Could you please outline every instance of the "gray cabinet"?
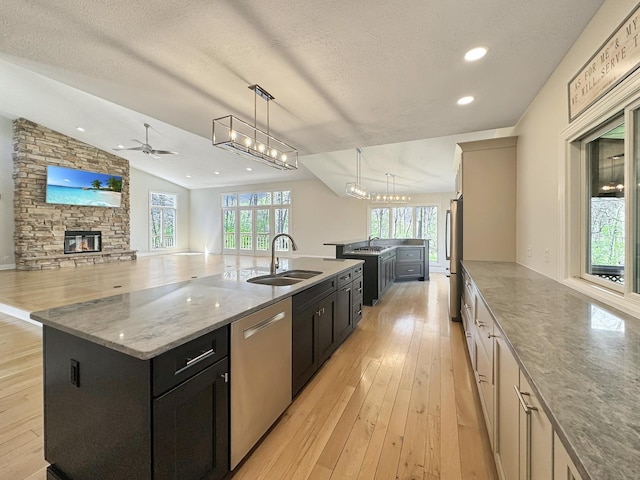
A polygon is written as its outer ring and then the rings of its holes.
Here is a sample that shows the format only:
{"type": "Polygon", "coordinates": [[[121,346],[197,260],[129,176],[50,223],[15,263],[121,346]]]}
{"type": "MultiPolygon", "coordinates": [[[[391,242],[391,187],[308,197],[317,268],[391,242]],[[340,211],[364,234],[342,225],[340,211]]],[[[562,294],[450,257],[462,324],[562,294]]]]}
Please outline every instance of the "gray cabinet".
{"type": "Polygon", "coordinates": [[[396,247],[396,280],[429,280],[428,259],[428,246],[415,246],[400,246],[396,247]]]}

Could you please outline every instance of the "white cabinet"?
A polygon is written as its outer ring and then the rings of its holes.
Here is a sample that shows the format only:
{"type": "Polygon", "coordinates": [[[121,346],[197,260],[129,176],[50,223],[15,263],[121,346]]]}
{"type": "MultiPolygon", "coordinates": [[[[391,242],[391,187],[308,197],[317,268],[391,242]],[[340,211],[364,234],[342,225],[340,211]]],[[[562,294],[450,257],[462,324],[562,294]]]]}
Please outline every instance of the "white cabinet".
{"type": "Polygon", "coordinates": [[[462,259],[473,260],[516,261],[516,156],[517,136],[460,143],[457,150],[460,159],[457,180],[457,190],[463,194],[463,236],[462,259]]]}
{"type": "Polygon", "coordinates": [[[495,421],[494,456],[498,473],[501,480],[517,480],[519,476],[519,412],[520,406],[514,391],[514,385],[519,386],[519,368],[506,342],[501,335],[494,337],[495,385],[495,421]]]}
{"type": "Polygon", "coordinates": [[[554,432],[554,449],[553,462],[554,466],[553,469],[554,473],[553,480],[582,480],[582,477],[578,473],[576,468],[565,449],[558,436],[554,432]]]}
{"type": "Polygon", "coordinates": [[[530,385],[521,371],[519,390],[513,389],[520,403],[520,476],[520,480],[551,480],[553,472],[553,428],[539,401],[533,392],[530,385]]]}
{"type": "Polygon", "coordinates": [[[475,367],[475,372],[477,384],[485,421],[489,434],[490,442],[493,448],[494,440],[494,353],[493,336],[494,322],[493,318],[482,300],[476,296],[474,329],[474,347],[476,360],[475,367]]]}

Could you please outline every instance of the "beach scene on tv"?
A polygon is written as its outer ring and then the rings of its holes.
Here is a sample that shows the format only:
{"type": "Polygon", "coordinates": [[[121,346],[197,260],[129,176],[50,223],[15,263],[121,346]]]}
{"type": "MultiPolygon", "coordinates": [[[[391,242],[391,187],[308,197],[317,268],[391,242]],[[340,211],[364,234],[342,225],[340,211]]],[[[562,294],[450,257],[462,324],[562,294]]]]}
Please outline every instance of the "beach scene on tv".
{"type": "Polygon", "coordinates": [[[110,207],[121,207],[122,176],[118,176],[54,166],[47,166],[46,203],[110,207]]]}

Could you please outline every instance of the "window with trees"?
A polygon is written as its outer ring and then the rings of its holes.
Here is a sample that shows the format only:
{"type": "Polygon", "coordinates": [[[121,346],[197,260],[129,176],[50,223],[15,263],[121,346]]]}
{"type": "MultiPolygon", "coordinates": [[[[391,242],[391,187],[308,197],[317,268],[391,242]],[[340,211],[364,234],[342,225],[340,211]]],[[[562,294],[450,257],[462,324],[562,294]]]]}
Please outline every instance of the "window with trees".
{"type": "Polygon", "coordinates": [[[438,262],[438,206],[431,205],[427,206],[370,207],[369,230],[371,235],[384,239],[395,239],[412,238],[429,239],[429,262],[438,262]]]}
{"type": "MultiPolygon", "coordinates": [[[[290,233],[290,219],[291,191],[278,191],[247,193],[222,193],[223,245],[224,253],[249,254],[269,254],[273,235],[280,233],[290,233]]],[[[278,239],[276,243],[276,251],[289,251],[289,243],[286,237],[278,239]]]]}
{"type": "Polygon", "coordinates": [[[168,193],[150,192],[150,247],[152,250],[173,248],[177,245],[176,238],[177,222],[176,224],[177,202],[177,195],[168,193]]]}

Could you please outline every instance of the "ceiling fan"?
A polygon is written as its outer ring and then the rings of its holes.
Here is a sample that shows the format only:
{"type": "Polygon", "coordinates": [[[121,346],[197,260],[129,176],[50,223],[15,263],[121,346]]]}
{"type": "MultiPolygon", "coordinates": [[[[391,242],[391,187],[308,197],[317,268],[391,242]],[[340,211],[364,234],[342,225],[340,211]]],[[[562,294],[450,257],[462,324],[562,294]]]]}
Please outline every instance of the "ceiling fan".
{"type": "Polygon", "coordinates": [[[146,135],[144,143],[135,139],[131,140],[142,144],[138,147],[125,148],[121,147],[113,149],[117,151],[128,150],[140,151],[143,153],[149,155],[154,158],[161,158],[157,155],[175,154],[179,153],[173,151],[153,149],[148,140],[148,133],[150,125],[144,122],[144,126],[146,130],[146,135]]]}

